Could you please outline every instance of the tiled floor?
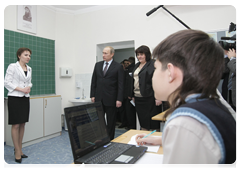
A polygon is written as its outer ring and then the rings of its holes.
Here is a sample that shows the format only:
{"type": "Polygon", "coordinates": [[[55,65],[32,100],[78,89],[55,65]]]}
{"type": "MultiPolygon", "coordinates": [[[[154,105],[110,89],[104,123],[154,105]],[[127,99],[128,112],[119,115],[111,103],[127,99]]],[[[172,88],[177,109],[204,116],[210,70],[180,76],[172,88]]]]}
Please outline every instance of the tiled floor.
{"type": "MultiPolygon", "coordinates": [[[[23,148],[23,153],[29,156],[27,157],[29,158],[22,159],[22,164],[69,164],[73,163],[73,159],[70,142],[68,134],[68,132],[64,130],[62,130],[62,135],[39,143],[28,146],[23,148]]],[[[14,152],[14,148],[10,146],[5,145],[4,148],[4,158],[6,163],[11,164],[17,164],[15,161],[14,152]]],[[[128,131],[123,128],[122,129],[116,128],[115,133],[115,137],[116,137],[128,131]]]]}

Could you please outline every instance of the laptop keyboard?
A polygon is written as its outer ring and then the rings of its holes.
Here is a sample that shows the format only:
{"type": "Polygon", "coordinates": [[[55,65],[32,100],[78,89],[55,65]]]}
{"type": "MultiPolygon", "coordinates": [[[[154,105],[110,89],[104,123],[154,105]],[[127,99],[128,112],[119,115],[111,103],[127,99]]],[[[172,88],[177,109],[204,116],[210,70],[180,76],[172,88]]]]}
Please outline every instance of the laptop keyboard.
{"type": "Polygon", "coordinates": [[[85,163],[92,164],[107,164],[113,161],[114,160],[124,152],[130,148],[132,147],[132,145],[128,145],[119,143],[112,143],[111,145],[107,147],[108,148],[91,157],[86,160],[85,163]]]}

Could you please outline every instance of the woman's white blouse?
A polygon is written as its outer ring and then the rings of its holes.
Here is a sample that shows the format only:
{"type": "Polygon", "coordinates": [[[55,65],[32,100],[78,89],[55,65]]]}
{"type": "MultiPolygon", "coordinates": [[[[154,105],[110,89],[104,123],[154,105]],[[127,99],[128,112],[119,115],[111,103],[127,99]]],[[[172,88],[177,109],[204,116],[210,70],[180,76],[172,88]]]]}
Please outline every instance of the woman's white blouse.
{"type": "Polygon", "coordinates": [[[32,69],[27,64],[27,77],[25,74],[22,68],[19,63],[20,62],[16,62],[9,65],[6,72],[4,83],[5,88],[9,91],[8,94],[8,96],[16,96],[21,97],[25,96],[28,97],[31,95],[15,90],[17,87],[24,88],[30,86],[28,87],[32,87],[31,79],[32,75],[32,69]]]}

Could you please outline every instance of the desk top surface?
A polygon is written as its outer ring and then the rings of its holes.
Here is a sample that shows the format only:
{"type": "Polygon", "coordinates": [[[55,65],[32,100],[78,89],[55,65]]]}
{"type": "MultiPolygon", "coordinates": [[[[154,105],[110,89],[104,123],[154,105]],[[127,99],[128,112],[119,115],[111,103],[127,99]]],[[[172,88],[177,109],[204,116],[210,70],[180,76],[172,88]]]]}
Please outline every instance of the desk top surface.
{"type": "MultiPolygon", "coordinates": [[[[134,130],[133,130],[132,129],[128,131],[116,138],[112,140],[112,142],[125,143],[127,144],[131,139],[131,137],[137,134],[145,133],[147,134],[151,132],[151,131],[134,130]]],[[[161,136],[162,134],[162,132],[156,132],[151,135],[152,136],[161,136]]],[[[158,154],[163,154],[163,149],[161,145],[157,153],[158,154]]]]}
{"type": "Polygon", "coordinates": [[[164,116],[164,115],[166,111],[163,112],[158,114],[152,117],[152,120],[165,121],[164,116]]]}

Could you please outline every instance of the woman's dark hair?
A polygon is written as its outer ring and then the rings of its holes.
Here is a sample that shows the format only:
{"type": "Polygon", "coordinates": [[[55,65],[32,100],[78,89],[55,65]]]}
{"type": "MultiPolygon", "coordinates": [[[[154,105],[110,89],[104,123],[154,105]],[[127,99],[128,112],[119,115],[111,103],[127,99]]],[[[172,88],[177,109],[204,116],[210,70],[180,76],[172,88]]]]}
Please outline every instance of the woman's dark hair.
{"type": "Polygon", "coordinates": [[[148,47],[144,45],[143,45],[139,47],[135,50],[136,57],[138,53],[142,53],[145,54],[146,58],[146,62],[147,61],[151,60],[151,53],[149,47],[148,47]]]}
{"type": "Polygon", "coordinates": [[[25,51],[29,51],[31,55],[32,53],[32,52],[29,48],[21,47],[23,48],[19,48],[16,54],[17,55],[17,62],[18,60],[19,62],[19,57],[18,56],[22,56],[20,55],[25,51]]]}
{"type": "Polygon", "coordinates": [[[169,36],[164,40],[155,48],[153,52],[153,56],[162,63],[162,68],[163,70],[167,69],[167,64],[171,63],[175,66],[179,67],[183,73],[183,79],[182,83],[173,93],[168,96],[168,102],[171,97],[170,108],[165,114],[165,118],[176,109],[176,108],[185,103],[185,98],[189,95],[195,93],[201,93],[201,96],[198,98],[207,98],[214,99],[219,98],[216,91],[217,87],[222,75],[224,68],[224,52],[220,45],[217,43],[205,33],[201,31],[195,30],[184,30],[175,33],[169,36]]]}

